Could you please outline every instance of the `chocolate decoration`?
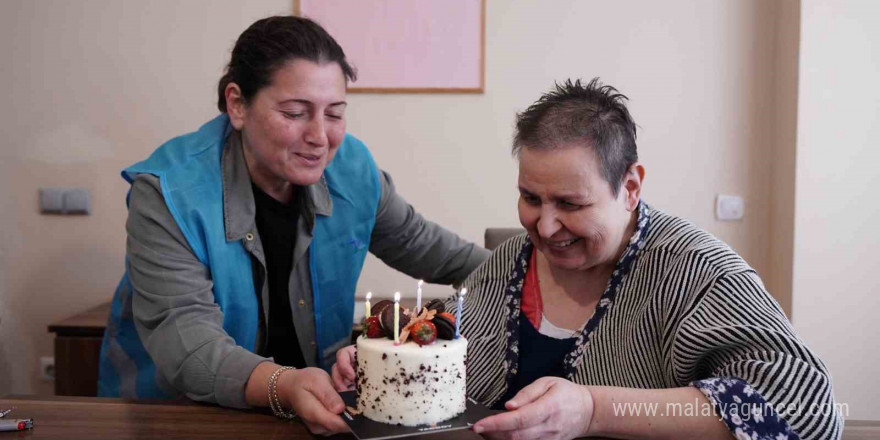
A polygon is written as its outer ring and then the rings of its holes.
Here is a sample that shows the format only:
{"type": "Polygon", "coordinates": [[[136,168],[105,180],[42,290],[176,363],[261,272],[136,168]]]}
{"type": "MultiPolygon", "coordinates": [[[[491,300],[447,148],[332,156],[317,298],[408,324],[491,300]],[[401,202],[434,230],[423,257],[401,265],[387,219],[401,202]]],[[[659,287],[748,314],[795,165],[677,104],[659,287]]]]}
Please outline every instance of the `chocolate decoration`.
{"type": "Polygon", "coordinates": [[[378,301],[375,305],[372,305],[371,310],[371,316],[380,316],[384,309],[389,306],[393,306],[394,302],[386,299],[378,301]]]}
{"type": "Polygon", "coordinates": [[[454,323],[447,318],[443,316],[439,315],[435,315],[432,321],[437,329],[437,333],[438,339],[451,340],[455,337],[455,327],[454,323]]]}
{"type": "MultiPolygon", "coordinates": [[[[394,339],[394,335],[392,332],[394,321],[394,303],[392,302],[390,307],[385,307],[381,314],[380,320],[381,326],[385,334],[389,339],[394,339]]],[[[404,313],[405,309],[401,307],[399,314],[399,323],[398,334],[410,321],[410,317],[408,314],[404,313]]]]}
{"type": "Polygon", "coordinates": [[[424,306],[428,310],[436,310],[438,314],[444,312],[445,312],[445,305],[443,301],[439,299],[433,299],[424,306]]]}

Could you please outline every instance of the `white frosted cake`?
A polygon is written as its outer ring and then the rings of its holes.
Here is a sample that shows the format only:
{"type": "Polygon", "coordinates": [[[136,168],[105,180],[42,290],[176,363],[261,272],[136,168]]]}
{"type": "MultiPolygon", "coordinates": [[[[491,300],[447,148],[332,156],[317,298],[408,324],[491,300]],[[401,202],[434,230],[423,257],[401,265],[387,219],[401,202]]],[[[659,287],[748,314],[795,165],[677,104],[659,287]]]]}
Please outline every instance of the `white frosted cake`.
{"type": "Polygon", "coordinates": [[[357,369],[358,411],[370,419],[381,422],[406,426],[431,425],[450,419],[464,412],[466,407],[466,371],[465,360],[468,342],[462,337],[450,340],[437,339],[425,346],[409,341],[396,346],[393,340],[386,338],[369,338],[365,336],[357,338],[357,369]]]}

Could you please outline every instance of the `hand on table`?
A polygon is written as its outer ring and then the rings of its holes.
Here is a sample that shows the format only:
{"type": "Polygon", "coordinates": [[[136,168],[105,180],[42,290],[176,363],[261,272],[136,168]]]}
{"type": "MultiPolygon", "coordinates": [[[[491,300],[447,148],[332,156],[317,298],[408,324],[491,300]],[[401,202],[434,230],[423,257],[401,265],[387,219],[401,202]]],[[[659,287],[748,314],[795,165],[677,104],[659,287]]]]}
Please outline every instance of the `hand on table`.
{"type": "Polygon", "coordinates": [[[355,362],[356,348],[353,344],[337,351],[337,361],[333,366],[331,372],[334,386],[336,390],[340,392],[345,391],[352,390],[355,385],[356,376],[355,369],[356,367],[355,362]]]}
{"type": "Polygon", "coordinates": [[[313,434],[324,435],[330,435],[349,431],[348,427],[339,415],[346,409],[343,400],[334,389],[332,380],[324,370],[317,368],[305,368],[285,372],[278,379],[278,385],[279,395],[285,395],[287,401],[285,407],[293,408],[295,412],[313,434]]]}
{"type": "Polygon", "coordinates": [[[474,425],[473,431],[492,439],[570,439],[581,436],[587,435],[593,413],[593,400],[588,388],[561,378],[551,377],[543,377],[524,388],[505,404],[508,412],[484,418],[474,425]]]}

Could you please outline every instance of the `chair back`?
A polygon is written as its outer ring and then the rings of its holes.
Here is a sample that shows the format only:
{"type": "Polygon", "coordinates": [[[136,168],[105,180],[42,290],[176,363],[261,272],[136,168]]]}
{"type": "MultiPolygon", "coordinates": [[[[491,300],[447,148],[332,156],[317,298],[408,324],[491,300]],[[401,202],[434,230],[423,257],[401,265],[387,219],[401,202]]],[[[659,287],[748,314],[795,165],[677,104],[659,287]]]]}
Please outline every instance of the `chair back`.
{"type": "Polygon", "coordinates": [[[521,228],[486,228],[484,236],[484,244],[485,248],[492,250],[505,241],[510,238],[525,232],[525,229],[521,228]]]}

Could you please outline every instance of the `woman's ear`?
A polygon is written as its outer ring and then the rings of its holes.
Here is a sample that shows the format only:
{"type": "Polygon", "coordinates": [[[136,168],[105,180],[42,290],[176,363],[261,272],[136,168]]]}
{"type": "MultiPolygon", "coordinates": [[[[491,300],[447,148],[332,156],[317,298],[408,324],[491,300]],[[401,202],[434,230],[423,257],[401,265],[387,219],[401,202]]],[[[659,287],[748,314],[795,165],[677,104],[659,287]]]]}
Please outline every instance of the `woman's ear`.
{"type": "Polygon", "coordinates": [[[637,208],[640,198],[640,194],[642,183],[644,179],[645,173],[644,167],[639,163],[631,165],[624,177],[622,184],[622,194],[625,198],[626,209],[631,212],[637,208]]]}
{"type": "Polygon", "coordinates": [[[233,127],[237,130],[242,130],[244,123],[247,107],[241,92],[240,88],[236,83],[231,82],[226,86],[225,93],[227,114],[233,127]]]}

